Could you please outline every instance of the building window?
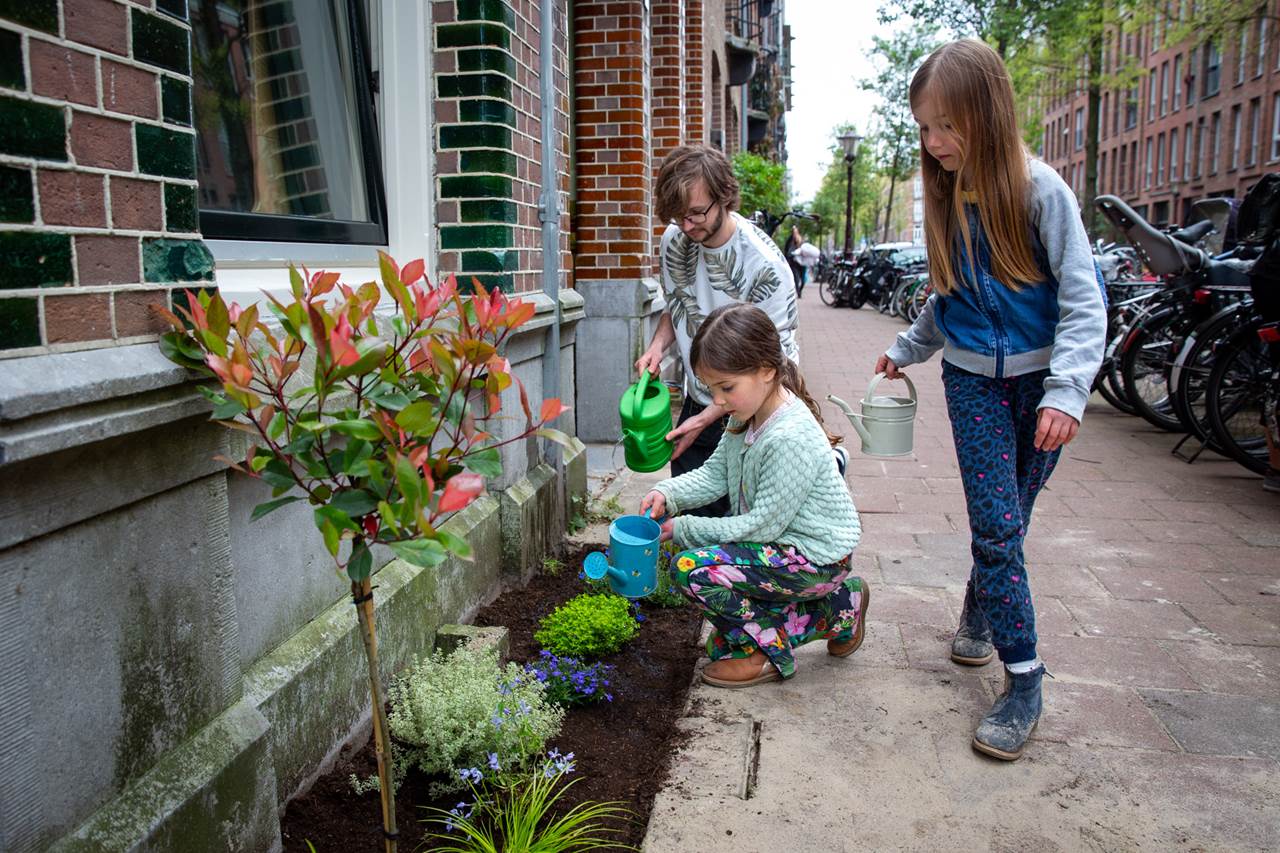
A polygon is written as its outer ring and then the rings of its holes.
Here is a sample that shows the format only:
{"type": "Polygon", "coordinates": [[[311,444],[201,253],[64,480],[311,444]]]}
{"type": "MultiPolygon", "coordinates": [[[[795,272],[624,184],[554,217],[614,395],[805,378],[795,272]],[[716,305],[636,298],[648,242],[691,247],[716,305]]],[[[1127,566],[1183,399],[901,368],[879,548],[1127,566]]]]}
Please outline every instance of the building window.
{"type": "Polygon", "coordinates": [[[1099,127],[1100,139],[1105,140],[1108,135],[1106,118],[1109,112],[1110,100],[1110,91],[1103,94],[1099,115],[1099,127]]]}
{"type": "Polygon", "coordinates": [[[1156,173],[1155,186],[1162,186],[1165,181],[1165,136],[1162,132],[1158,137],[1156,143],[1156,173]]]}
{"type": "Polygon", "coordinates": [[[1247,25],[1242,24],[1240,27],[1240,34],[1237,57],[1235,82],[1237,86],[1243,83],[1246,75],[1246,68],[1249,36],[1249,29],[1247,25]]]}
{"type": "Polygon", "coordinates": [[[1237,104],[1232,108],[1231,115],[1231,148],[1228,159],[1229,163],[1228,170],[1235,170],[1239,165],[1239,156],[1241,144],[1241,106],[1237,104]]]}
{"type": "Polygon", "coordinates": [[[1115,184],[1115,191],[1118,193],[1123,193],[1126,187],[1127,169],[1127,146],[1121,145],[1118,151],[1119,160],[1118,171],[1118,178],[1115,184]]]}
{"type": "Polygon", "coordinates": [[[1169,105],[1169,64],[1167,61],[1161,64],[1160,73],[1160,113],[1162,117],[1168,113],[1169,105]]]}
{"type": "Polygon", "coordinates": [[[1138,144],[1136,140],[1130,144],[1130,192],[1135,194],[1137,190],[1139,165],[1138,164],[1138,144]]]}
{"type": "Polygon", "coordinates": [[[1193,145],[1192,130],[1193,125],[1189,122],[1184,126],[1183,139],[1183,151],[1184,149],[1182,174],[1184,179],[1190,179],[1192,175],[1192,167],[1194,151],[1193,145]]]}
{"type": "Polygon", "coordinates": [[[200,136],[212,134],[218,145],[200,145],[201,158],[197,165],[200,186],[209,190],[199,216],[205,238],[385,245],[387,237],[383,180],[373,105],[367,28],[362,0],[322,0],[316,13],[301,15],[292,3],[250,5],[243,14],[224,14],[221,4],[192,4],[195,123],[200,136]]]}
{"type": "Polygon", "coordinates": [[[1137,124],[1140,95],[1140,86],[1134,86],[1129,92],[1129,96],[1126,102],[1126,108],[1125,129],[1128,130],[1135,128],[1137,124]]]}
{"type": "Polygon", "coordinates": [[[1280,159],[1280,93],[1276,93],[1273,97],[1273,132],[1270,157],[1272,161],[1280,159]]]}
{"type": "Polygon", "coordinates": [[[1196,134],[1196,156],[1194,162],[1195,176],[1198,180],[1201,177],[1206,159],[1207,143],[1206,136],[1205,119],[1202,117],[1198,119],[1196,134]]]}
{"type": "Polygon", "coordinates": [[[1196,71],[1197,67],[1196,62],[1197,47],[1192,47],[1188,54],[1185,83],[1187,88],[1186,99],[1188,106],[1195,102],[1196,98],[1196,71]]]}
{"type": "Polygon", "coordinates": [[[1179,172],[1178,129],[1175,128],[1169,131],[1169,152],[1168,156],[1169,174],[1169,178],[1171,182],[1179,180],[1179,172]]]}
{"type": "Polygon", "coordinates": [[[1209,168],[1209,174],[1216,174],[1218,169],[1218,165],[1221,146],[1221,111],[1213,112],[1211,123],[1211,128],[1210,132],[1211,138],[1209,168]]]}
{"type": "Polygon", "coordinates": [[[1148,81],[1148,121],[1154,121],[1156,114],[1157,93],[1156,82],[1156,68],[1150,70],[1148,81]]]}
{"type": "Polygon", "coordinates": [[[1102,187],[1107,185],[1106,178],[1106,174],[1108,158],[1107,152],[1102,152],[1098,171],[1096,177],[1094,190],[1095,194],[1102,191],[1102,187]]]}
{"type": "Polygon", "coordinates": [[[1210,97],[1217,94],[1220,88],[1221,54],[1219,47],[1216,43],[1211,42],[1203,47],[1203,82],[1202,97],[1210,97]]]}
{"type": "Polygon", "coordinates": [[[1084,146],[1084,138],[1085,134],[1084,119],[1084,112],[1083,108],[1077,108],[1074,115],[1075,126],[1074,143],[1075,150],[1080,151],[1084,146]]]}
{"type": "Polygon", "coordinates": [[[1172,75],[1173,81],[1172,110],[1175,112],[1179,110],[1181,106],[1182,84],[1182,55],[1178,54],[1173,61],[1172,75]]]}
{"type": "Polygon", "coordinates": [[[1261,98],[1255,98],[1250,101],[1248,121],[1249,125],[1248,136],[1248,145],[1246,159],[1246,166],[1255,166],[1258,161],[1260,112],[1261,108],[1261,98]]]}
{"type": "Polygon", "coordinates": [[[1144,188],[1148,189],[1152,186],[1153,170],[1153,138],[1147,137],[1145,146],[1144,169],[1144,188]]]}
{"type": "Polygon", "coordinates": [[[1268,34],[1269,19],[1264,15],[1258,18],[1257,23],[1257,51],[1254,75],[1256,77],[1261,76],[1264,72],[1267,52],[1268,50],[1268,34]]]}

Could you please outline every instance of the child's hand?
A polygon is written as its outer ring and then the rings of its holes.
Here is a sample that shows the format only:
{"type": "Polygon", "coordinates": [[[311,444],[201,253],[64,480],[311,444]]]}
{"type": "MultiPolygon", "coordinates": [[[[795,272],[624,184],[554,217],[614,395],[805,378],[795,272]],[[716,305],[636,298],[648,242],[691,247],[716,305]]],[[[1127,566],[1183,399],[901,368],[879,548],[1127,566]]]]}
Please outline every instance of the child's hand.
{"type": "Polygon", "coordinates": [[[1034,443],[1037,450],[1048,452],[1056,450],[1064,446],[1072,440],[1078,432],[1079,422],[1069,415],[1051,407],[1040,408],[1034,443]]]}
{"type": "Polygon", "coordinates": [[[898,367],[886,354],[881,354],[877,360],[874,371],[876,374],[883,373],[891,380],[900,378],[902,374],[898,367]]]}
{"type": "Polygon", "coordinates": [[[643,497],[640,506],[640,515],[648,514],[655,521],[667,515],[665,503],[665,497],[660,491],[652,490],[643,497]]]}
{"type": "Polygon", "coordinates": [[[665,542],[673,540],[674,522],[674,518],[670,518],[661,524],[661,531],[659,539],[660,542],[665,542]]]}

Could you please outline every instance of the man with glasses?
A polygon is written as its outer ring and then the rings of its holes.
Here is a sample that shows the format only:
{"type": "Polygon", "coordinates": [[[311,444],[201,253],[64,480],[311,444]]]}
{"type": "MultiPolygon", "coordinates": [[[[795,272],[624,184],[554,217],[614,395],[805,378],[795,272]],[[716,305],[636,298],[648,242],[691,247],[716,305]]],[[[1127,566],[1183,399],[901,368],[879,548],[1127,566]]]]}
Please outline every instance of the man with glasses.
{"type": "MultiPolygon", "coordinates": [[[[786,355],[798,364],[796,290],[791,271],[780,250],[766,234],[737,213],[741,193],[729,162],[721,152],[708,146],[683,146],[672,151],[664,162],[654,187],[658,217],[669,222],[660,245],[661,282],[667,304],[648,347],[635,364],[637,369],[658,376],[663,355],[674,342],[684,363],[685,395],[678,425],[667,437],[675,443],[671,466],[673,477],[701,466],[713,452],[725,427],[724,411],[712,403],[710,392],[694,375],[689,362],[691,341],[706,316],[717,307],[734,302],[752,302],[769,314],[777,327],[786,355]]],[[[723,516],[729,512],[728,497],[695,511],[702,515],[723,516]]]]}

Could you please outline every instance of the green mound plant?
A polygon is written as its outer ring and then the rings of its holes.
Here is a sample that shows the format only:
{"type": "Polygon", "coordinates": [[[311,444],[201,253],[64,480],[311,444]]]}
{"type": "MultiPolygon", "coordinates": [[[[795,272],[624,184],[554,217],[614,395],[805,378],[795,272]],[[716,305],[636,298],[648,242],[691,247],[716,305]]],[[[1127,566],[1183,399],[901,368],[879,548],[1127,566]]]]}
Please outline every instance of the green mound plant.
{"type": "Polygon", "coordinates": [[[534,639],[546,650],[558,656],[594,659],[616,652],[638,632],[639,627],[631,612],[628,600],[618,595],[583,593],[567,601],[541,620],[534,639]]]}

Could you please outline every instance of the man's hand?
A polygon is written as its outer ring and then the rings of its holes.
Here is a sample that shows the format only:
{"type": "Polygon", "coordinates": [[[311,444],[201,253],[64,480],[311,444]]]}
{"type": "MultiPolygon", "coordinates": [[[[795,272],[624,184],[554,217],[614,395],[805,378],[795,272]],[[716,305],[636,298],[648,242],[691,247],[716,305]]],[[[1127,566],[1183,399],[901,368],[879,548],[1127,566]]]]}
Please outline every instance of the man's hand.
{"type": "Polygon", "coordinates": [[[1076,436],[1079,426],[1079,421],[1059,410],[1049,407],[1040,408],[1034,443],[1037,450],[1048,452],[1054,451],[1066,445],[1076,436]]]}
{"type": "Polygon", "coordinates": [[[661,363],[664,350],[653,350],[652,348],[646,350],[635,363],[637,374],[641,374],[647,370],[655,378],[660,377],[661,363]]]}
{"type": "Polygon", "coordinates": [[[897,365],[884,354],[881,354],[877,360],[874,371],[875,374],[884,373],[888,379],[894,380],[899,378],[903,375],[897,365]]]}
{"type": "Polygon", "coordinates": [[[688,448],[705,428],[723,416],[724,410],[720,407],[712,404],[699,413],[687,419],[666,435],[666,439],[675,443],[672,458],[676,458],[688,448]]]}

